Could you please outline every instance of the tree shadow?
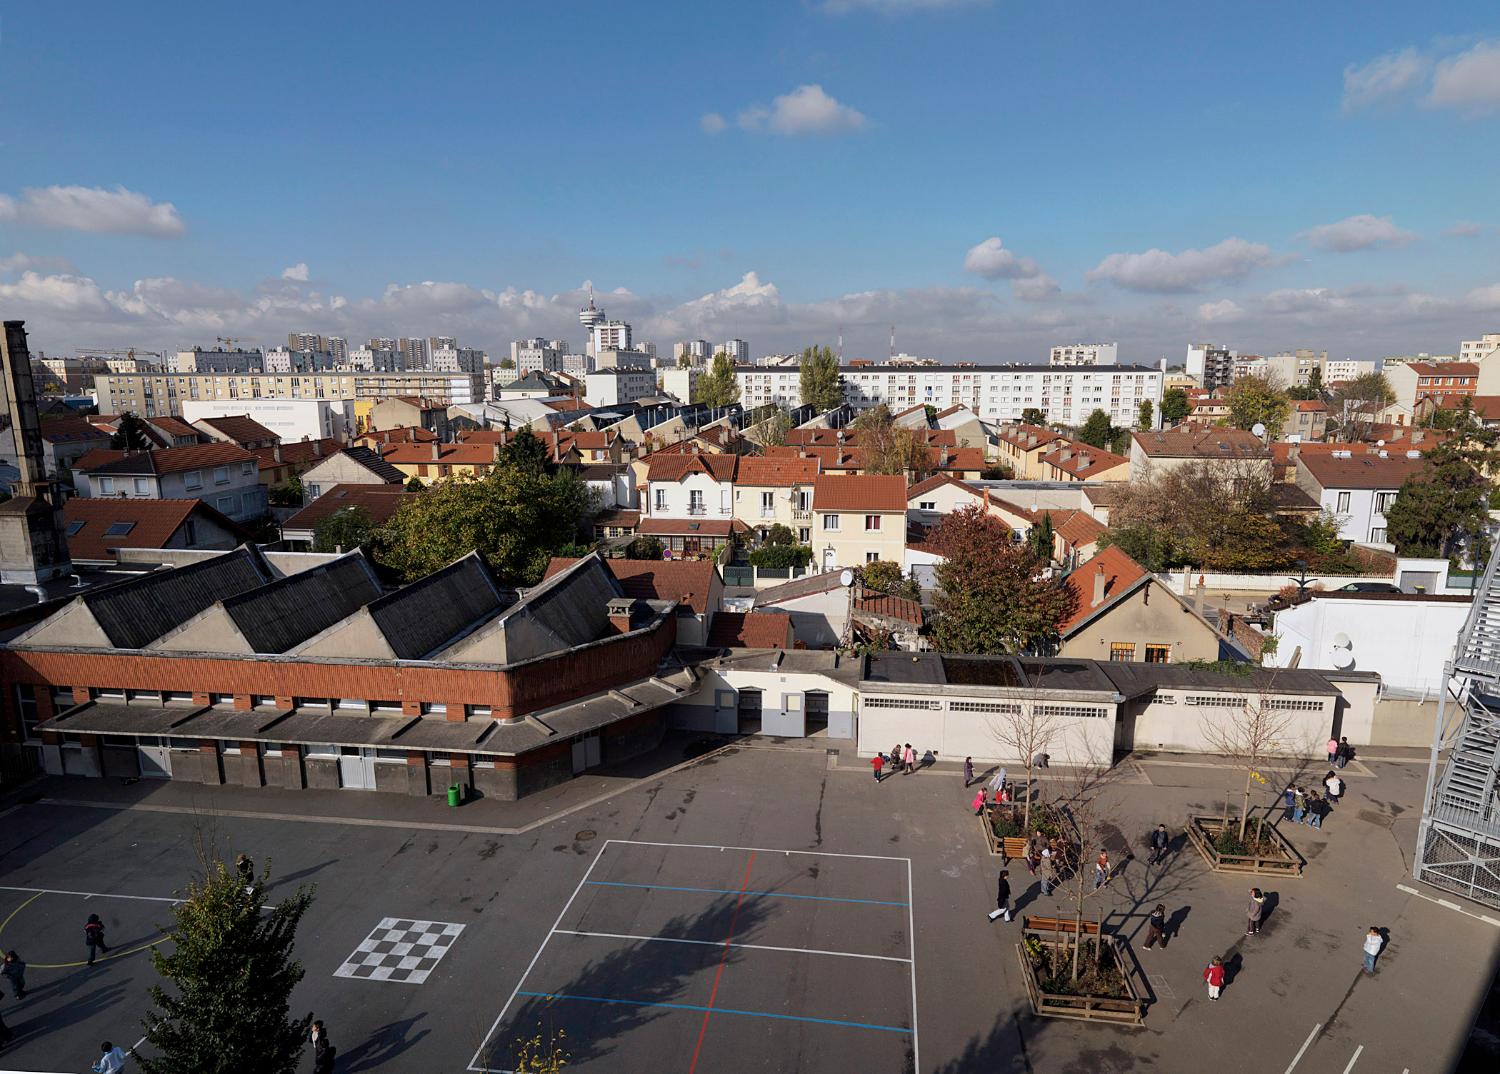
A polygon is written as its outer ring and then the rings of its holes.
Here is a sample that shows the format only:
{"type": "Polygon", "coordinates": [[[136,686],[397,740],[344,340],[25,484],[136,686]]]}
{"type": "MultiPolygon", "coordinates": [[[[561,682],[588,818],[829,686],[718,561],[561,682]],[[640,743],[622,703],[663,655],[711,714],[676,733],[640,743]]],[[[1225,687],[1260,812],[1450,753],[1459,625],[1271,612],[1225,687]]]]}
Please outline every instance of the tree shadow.
{"type": "Polygon", "coordinates": [[[748,937],[769,916],[762,899],[740,900],[726,894],[699,914],[674,916],[655,933],[661,939],[708,940],[710,945],[647,941],[633,941],[589,962],[566,982],[543,995],[525,996],[524,992],[544,982],[535,972],[546,965],[544,959],[537,964],[495,1035],[482,1044],[477,1064],[507,1070],[519,1044],[540,1034],[545,1042],[556,1028],[567,1032],[562,1044],[572,1065],[611,1054],[620,1039],[672,1013],[671,1005],[686,1002],[682,995],[694,974],[711,971],[721,957],[733,963],[741,957],[737,949],[721,947],[726,936],[748,937]],[[712,956],[695,960],[691,952],[712,956]]]}
{"type": "MultiPolygon", "coordinates": [[[[57,1033],[75,1024],[82,1023],[109,1009],[125,998],[127,982],[122,981],[98,987],[83,995],[70,999],[60,1007],[28,1017],[28,1007],[9,1006],[6,1011],[7,1023],[15,1034],[19,1045],[25,1045],[24,1036],[44,1033],[57,1033]]],[[[53,992],[54,988],[50,985],[35,990],[27,990],[27,1004],[33,997],[53,992]]],[[[66,994],[65,990],[57,989],[59,994],[66,994]]]]}
{"type": "Polygon", "coordinates": [[[412,1036],[411,1031],[416,1022],[426,1017],[426,1011],[412,1017],[388,1023],[376,1030],[359,1044],[345,1052],[339,1052],[340,1069],[350,1072],[374,1068],[398,1056],[427,1036],[432,1031],[424,1029],[412,1036]]]}

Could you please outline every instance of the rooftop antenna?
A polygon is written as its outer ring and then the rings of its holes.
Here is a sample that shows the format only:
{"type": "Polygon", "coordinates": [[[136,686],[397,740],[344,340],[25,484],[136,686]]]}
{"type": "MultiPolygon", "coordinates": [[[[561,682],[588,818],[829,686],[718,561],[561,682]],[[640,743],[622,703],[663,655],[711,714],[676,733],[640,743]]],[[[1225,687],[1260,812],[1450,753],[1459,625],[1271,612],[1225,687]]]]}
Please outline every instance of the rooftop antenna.
{"type": "Polygon", "coordinates": [[[895,331],[895,327],[894,324],[890,326],[890,357],[893,358],[896,356],[895,331]]]}

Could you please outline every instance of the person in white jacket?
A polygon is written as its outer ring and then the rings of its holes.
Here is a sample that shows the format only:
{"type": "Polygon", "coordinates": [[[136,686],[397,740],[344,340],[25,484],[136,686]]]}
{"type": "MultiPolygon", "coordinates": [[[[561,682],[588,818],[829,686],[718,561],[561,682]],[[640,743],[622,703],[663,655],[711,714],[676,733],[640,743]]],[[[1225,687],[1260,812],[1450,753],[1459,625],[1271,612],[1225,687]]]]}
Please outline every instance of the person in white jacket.
{"type": "Polygon", "coordinates": [[[1376,960],[1383,947],[1384,939],[1378,926],[1371,925],[1364,941],[1363,948],[1364,962],[1363,971],[1367,974],[1375,974],[1376,960]]]}
{"type": "Polygon", "coordinates": [[[110,1041],[106,1041],[101,1044],[102,1055],[93,1065],[92,1070],[97,1074],[119,1074],[125,1070],[125,1064],[128,1057],[125,1051],[115,1046],[110,1041]]]}

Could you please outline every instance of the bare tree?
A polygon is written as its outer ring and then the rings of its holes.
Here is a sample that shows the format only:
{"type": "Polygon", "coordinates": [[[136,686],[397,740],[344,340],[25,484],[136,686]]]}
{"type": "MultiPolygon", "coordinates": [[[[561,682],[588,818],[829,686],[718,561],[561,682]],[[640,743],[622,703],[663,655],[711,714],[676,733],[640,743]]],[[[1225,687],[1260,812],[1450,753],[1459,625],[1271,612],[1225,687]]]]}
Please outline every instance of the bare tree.
{"type": "Polygon", "coordinates": [[[1005,703],[1000,712],[991,716],[988,722],[992,738],[1000,745],[1003,751],[1012,751],[1021,758],[1027,774],[1023,817],[1023,830],[1029,834],[1036,762],[1039,755],[1045,752],[1063,731],[1066,720],[1049,712],[1050,707],[1040,704],[1034,695],[1026,700],[1005,703]]]}
{"type": "Polygon", "coordinates": [[[1244,842],[1249,822],[1252,787],[1266,762],[1275,757],[1296,754],[1305,757],[1311,746],[1308,732],[1299,731],[1297,712],[1267,695],[1276,678],[1274,673],[1254,684],[1247,680],[1245,697],[1211,694],[1204,696],[1225,702],[1205,707],[1200,717],[1200,730],[1212,750],[1229,758],[1235,768],[1244,769],[1243,798],[1238,830],[1240,840],[1244,842]]]}
{"type": "MultiPolygon", "coordinates": [[[[1073,911],[1072,979],[1076,982],[1079,976],[1085,911],[1089,901],[1107,890],[1107,884],[1095,885],[1094,865],[1115,830],[1110,820],[1116,813],[1111,809],[1110,792],[1117,782],[1117,774],[1111,763],[1108,745],[1097,744],[1076,727],[1069,749],[1070,761],[1066,774],[1057,782],[1061,789],[1056,805],[1072,820],[1076,841],[1069,847],[1064,886],[1073,911]]],[[[1101,919],[1094,955],[1096,963],[1101,956],[1104,939],[1101,919]]],[[[1119,865],[1111,862],[1110,873],[1119,865]]]]}

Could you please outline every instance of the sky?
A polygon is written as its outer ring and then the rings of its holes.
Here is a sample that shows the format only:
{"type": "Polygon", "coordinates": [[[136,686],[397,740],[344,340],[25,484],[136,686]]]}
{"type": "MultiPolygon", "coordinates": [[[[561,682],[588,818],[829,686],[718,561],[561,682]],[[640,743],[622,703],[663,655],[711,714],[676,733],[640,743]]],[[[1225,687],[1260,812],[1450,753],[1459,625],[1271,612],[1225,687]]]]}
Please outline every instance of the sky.
{"type": "Polygon", "coordinates": [[[14,6],[0,18],[0,315],[27,320],[33,351],[282,342],[291,330],[346,336],[450,335],[499,355],[512,339],[543,334],[583,348],[577,311],[592,284],[598,304],[664,350],[679,338],[746,338],[755,356],[843,340],[847,357],[884,357],[894,324],[897,350],[953,361],[1044,361],[1051,344],[1118,340],[1122,362],[1180,361],[1189,340],[1263,354],[1304,345],[1356,360],[1419,351],[1446,353],[1500,324],[1500,7],[1487,2],[1023,4],[1015,0],[768,0],[754,4],[622,3],[91,3],[14,6]]]}

